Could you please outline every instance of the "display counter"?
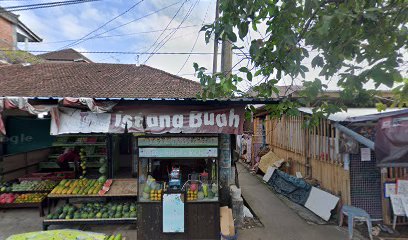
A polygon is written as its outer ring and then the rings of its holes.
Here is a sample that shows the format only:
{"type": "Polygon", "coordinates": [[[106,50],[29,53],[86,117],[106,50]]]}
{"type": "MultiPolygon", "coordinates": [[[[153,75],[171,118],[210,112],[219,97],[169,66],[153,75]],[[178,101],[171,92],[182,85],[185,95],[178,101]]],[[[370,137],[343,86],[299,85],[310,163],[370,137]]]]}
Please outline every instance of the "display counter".
{"type": "Polygon", "coordinates": [[[219,239],[220,234],[219,215],[218,150],[218,136],[192,136],[182,137],[177,135],[166,137],[144,136],[137,139],[136,153],[138,158],[139,193],[138,240],[157,239],[219,239]]]}

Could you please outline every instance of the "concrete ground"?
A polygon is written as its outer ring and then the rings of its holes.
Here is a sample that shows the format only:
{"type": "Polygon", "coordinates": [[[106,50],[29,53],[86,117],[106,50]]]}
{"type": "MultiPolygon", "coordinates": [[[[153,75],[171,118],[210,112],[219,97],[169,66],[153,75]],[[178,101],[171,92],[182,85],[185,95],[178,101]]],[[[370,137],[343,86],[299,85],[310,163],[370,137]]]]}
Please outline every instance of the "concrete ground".
{"type": "MultiPolygon", "coordinates": [[[[243,166],[238,163],[239,181],[243,196],[254,212],[261,221],[264,227],[238,230],[238,239],[253,240],[275,239],[278,240],[315,240],[326,239],[335,240],[339,239],[343,240],[348,238],[346,229],[338,227],[334,225],[320,225],[308,223],[286,204],[276,195],[257,177],[253,175],[243,166]]],[[[42,230],[42,220],[37,209],[10,209],[8,210],[0,210],[0,240],[4,240],[9,236],[15,234],[42,230]]],[[[109,234],[121,233],[125,236],[127,240],[137,240],[136,226],[132,225],[119,225],[103,226],[88,226],[82,227],[78,226],[68,227],[78,229],[109,234]]],[[[50,229],[65,228],[61,226],[50,226],[50,229]]],[[[356,233],[356,239],[362,239],[356,233]]]]}
{"type": "MultiPolygon", "coordinates": [[[[257,177],[253,175],[241,164],[237,164],[239,175],[239,182],[243,196],[248,204],[263,224],[265,227],[238,230],[238,239],[262,240],[266,239],[289,240],[319,240],[321,239],[340,240],[348,239],[347,229],[341,228],[334,225],[320,225],[308,223],[304,220],[283,202],[257,177]]],[[[361,239],[359,237],[354,239],[361,239]]]]}
{"type": "MultiPolygon", "coordinates": [[[[43,218],[39,217],[39,213],[38,209],[29,209],[16,209],[0,210],[0,240],[3,240],[12,235],[22,233],[40,231],[42,230],[42,222],[43,218]]],[[[125,236],[127,240],[136,240],[137,238],[136,226],[132,225],[94,225],[92,226],[50,226],[48,230],[69,228],[70,229],[77,229],[85,231],[89,231],[108,234],[114,234],[121,233],[125,236]]]]}

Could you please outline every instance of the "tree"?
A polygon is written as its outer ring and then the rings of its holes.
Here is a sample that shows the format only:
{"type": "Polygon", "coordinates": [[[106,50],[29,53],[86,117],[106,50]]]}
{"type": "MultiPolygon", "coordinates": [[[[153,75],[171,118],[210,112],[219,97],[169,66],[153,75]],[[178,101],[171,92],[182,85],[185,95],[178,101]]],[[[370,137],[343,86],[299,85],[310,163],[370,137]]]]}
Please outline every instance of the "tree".
{"type": "MultiPolygon", "coordinates": [[[[377,89],[381,84],[394,89],[395,99],[389,104],[395,106],[408,106],[408,80],[403,78],[404,68],[407,58],[402,55],[407,52],[408,30],[407,26],[408,4],[407,0],[271,0],[220,0],[220,9],[221,17],[214,23],[202,27],[207,44],[212,36],[219,40],[226,39],[234,43],[233,51],[240,52],[244,59],[250,59],[250,66],[239,68],[240,72],[246,74],[246,79],[250,81],[255,77],[263,79],[253,89],[259,97],[268,98],[279,91],[276,85],[283,76],[304,79],[301,99],[286,99],[279,105],[269,106],[269,110],[276,115],[291,111],[301,105],[315,103],[316,111],[326,115],[339,111],[345,107],[346,100],[363,99],[370,101],[375,97],[375,91],[364,90],[364,85],[371,80],[377,89]],[[334,76],[338,79],[336,84],[344,90],[337,102],[315,101],[317,96],[321,96],[327,87],[326,83],[334,76]],[[245,52],[239,40],[244,40],[250,31],[258,31],[262,37],[251,41],[249,51],[245,52]],[[311,59],[311,66],[320,71],[319,76],[313,80],[307,79],[308,68],[304,63],[304,59],[311,59]]],[[[237,86],[244,78],[231,74],[219,73],[211,75],[206,74],[204,68],[194,64],[197,75],[204,89],[200,97],[205,98],[220,98],[245,95],[237,86]]],[[[385,108],[384,104],[378,101],[378,108],[385,108]]]]}

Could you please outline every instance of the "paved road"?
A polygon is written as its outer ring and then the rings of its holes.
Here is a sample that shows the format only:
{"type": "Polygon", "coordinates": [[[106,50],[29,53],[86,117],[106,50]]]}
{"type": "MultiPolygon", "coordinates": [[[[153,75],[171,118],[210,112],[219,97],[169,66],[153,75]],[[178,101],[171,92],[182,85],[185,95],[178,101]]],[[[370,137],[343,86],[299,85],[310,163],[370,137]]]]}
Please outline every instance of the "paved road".
{"type": "Polygon", "coordinates": [[[240,164],[237,164],[239,175],[239,181],[243,196],[252,209],[266,227],[241,230],[238,233],[239,239],[262,240],[268,239],[269,240],[323,240],[327,239],[333,240],[342,239],[340,240],[348,239],[347,234],[344,228],[338,228],[337,226],[329,225],[321,225],[309,224],[301,218],[291,209],[286,205],[264,184],[256,177],[250,174],[245,167],[240,164]]]}

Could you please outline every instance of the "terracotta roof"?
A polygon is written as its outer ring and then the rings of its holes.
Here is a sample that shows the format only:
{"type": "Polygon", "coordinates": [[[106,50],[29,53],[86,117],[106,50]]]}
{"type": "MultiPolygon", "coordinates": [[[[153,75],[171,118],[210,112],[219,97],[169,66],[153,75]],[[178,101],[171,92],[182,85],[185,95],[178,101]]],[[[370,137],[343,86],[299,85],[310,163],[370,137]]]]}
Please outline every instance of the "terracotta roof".
{"type": "Polygon", "coordinates": [[[83,63],[51,63],[48,62],[25,66],[17,64],[6,66],[0,68],[0,96],[43,97],[80,97],[103,98],[194,98],[201,88],[199,83],[144,65],[139,66],[127,64],[83,63]]]}
{"type": "Polygon", "coordinates": [[[51,61],[66,62],[93,62],[82,54],[73,49],[69,48],[71,49],[64,49],[59,51],[55,51],[37,55],[39,57],[43,59],[51,61]]]}

